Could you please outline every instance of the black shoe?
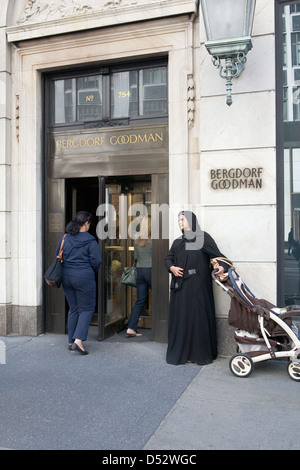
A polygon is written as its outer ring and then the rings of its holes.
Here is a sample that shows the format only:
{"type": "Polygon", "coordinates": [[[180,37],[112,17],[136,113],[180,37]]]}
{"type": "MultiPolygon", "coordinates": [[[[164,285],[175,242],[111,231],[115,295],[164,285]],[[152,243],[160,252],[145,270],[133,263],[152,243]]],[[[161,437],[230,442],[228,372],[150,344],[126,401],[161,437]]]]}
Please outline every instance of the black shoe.
{"type": "Polygon", "coordinates": [[[72,352],[73,351],[76,351],[83,355],[87,355],[88,353],[88,351],[82,349],[74,342],[71,347],[72,352]]]}
{"type": "Polygon", "coordinates": [[[68,350],[72,350],[73,343],[71,344],[68,345],[68,350]]]}

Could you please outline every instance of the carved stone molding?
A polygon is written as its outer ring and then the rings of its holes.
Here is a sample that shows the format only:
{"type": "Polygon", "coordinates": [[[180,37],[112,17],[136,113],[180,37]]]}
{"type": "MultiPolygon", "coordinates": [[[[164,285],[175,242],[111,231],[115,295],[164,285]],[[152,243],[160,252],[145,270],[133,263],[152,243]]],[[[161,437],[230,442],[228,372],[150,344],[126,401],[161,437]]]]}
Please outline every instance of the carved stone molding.
{"type": "Polygon", "coordinates": [[[16,130],[16,135],[18,142],[19,140],[19,136],[20,118],[20,99],[19,95],[16,95],[16,101],[15,112],[16,126],[15,124],[16,130]]]}
{"type": "Polygon", "coordinates": [[[22,9],[18,10],[17,17],[12,18],[12,25],[6,28],[7,40],[11,43],[39,38],[84,31],[118,25],[145,22],[149,20],[163,19],[166,23],[167,18],[177,18],[181,15],[196,15],[198,10],[198,0],[19,0],[22,4],[22,9]]]}
{"type": "Polygon", "coordinates": [[[188,74],[187,92],[187,96],[188,116],[188,126],[190,130],[193,126],[194,124],[195,104],[195,88],[194,79],[192,74],[188,74]]]}
{"type": "Polygon", "coordinates": [[[17,25],[21,25],[27,23],[40,22],[64,18],[70,16],[94,13],[96,11],[101,11],[116,8],[136,5],[138,2],[145,3],[145,0],[28,0],[25,6],[24,11],[17,21],[17,25]]]}

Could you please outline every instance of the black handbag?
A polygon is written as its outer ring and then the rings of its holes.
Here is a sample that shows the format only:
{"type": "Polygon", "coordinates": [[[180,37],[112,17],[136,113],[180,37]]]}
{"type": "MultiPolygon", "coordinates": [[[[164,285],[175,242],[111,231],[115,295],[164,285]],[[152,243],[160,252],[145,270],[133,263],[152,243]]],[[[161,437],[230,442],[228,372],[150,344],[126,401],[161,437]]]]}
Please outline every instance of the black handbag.
{"type": "Polygon", "coordinates": [[[137,269],[135,265],[131,267],[124,267],[120,282],[123,284],[128,285],[126,286],[136,287],[137,269]]]}
{"type": "Polygon", "coordinates": [[[55,260],[54,261],[47,270],[44,275],[44,277],[48,285],[52,287],[58,288],[61,286],[62,278],[62,265],[63,261],[62,257],[63,253],[63,246],[66,235],[67,234],[65,234],[62,240],[59,252],[55,260]]]}

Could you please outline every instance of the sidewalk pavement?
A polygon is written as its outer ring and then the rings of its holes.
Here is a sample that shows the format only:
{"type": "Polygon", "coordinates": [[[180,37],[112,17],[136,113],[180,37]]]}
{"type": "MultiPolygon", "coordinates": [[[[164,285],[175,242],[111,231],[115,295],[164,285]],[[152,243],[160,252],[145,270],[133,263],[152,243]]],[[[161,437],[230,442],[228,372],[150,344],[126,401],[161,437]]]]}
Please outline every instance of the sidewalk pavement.
{"type": "Polygon", "coordinates": [[[127,338],[124,331],[100,343],[91,332],[85,346],[91,354],[84,356],[67,350],[67,335],[44,334],[38,337],[10,336],[0,338],[6,345],[6,364],[0,364],[0,449],[21,450],[143,450],[148,452],[178,450],[284,450],[300,448],[299,418],[300,414],[300,384],[292,380],[287,373],[287,361],[268,361],[255,365],[252,374],[246,378],[237,378],[229,371],[228,358],[219,357],[213,364],[205,366],[190,364],[175,366],[167,364],[165,360],[166,345],[150,341],[145,330],[142,338],[127,338]]]}

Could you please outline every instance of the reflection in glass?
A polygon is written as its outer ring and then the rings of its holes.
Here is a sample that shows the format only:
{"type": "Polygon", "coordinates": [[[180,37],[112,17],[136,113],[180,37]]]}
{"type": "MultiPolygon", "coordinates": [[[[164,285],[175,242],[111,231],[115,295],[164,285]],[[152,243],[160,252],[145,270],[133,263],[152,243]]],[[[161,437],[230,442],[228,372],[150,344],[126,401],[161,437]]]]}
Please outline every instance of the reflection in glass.
{"type": "Polygon", "coordinates": [[[294,304],[300,304],[300,148],[285,149],[284,156],[284,188],[285,232],[285,301],[287,305],[294,304]]]}
{"type": "Polygon", "coordinates": [[[122,268],[125,264],[126,256],[126,244],[127,240],[120,239],[119,234],[119,228],[117,224],[117,220],[120,211],[119,202],[119,193],[113,194],[106,187],[106,196],[107,210],[106,214],[107,228],[112,230],[105,243],[104,261],[105,271],[105,326],[121,318],[125,313],[123,308],[122,295],[124,288],[120,282],[122,272],[122,268]]]}
{"type": "Polygon", "coordinates": [[[153,117],[167,114],[167,67],[163,66],[153,67],[112,73],[103,80],[103,75],[93,75],[76,78],[58,79],[52,82],[54,98],[52,102],[54,110],[51,114],[52,123],[59,124],[94,121],[106,119],[133,118],[141,116],[149,116],[153,117]]]}
{"type": "MultiPolygon", "coordinates": [[[[133,216],[129,209],[133,207],[136,208],[139,206],[143,207],[147,204],[148,213],[151,214],[151,186],[140,184],[136,184],[121,193],[116,185],[107,185],[105,200],[107,204],[106,217],[106,231],[111,234],[105,239],[104,254],[105,278],[104,288],[105,308],[105,326],[115,322],[124,318],[128,318],[136,299],[136,288],[124,286],[120,281],[124,267],[133,265],[134,257],[134,240],[139,229],[139,221],[142,214],[135,210],[133,216]]],[[[148,323],[143,319],[143,315],[148,315],[149,305],[145,308],[140,320],[148,323]]]]}
{"type": "Polygon", "coordinates": [[[113,73],[111,79],[111,114],[112,118],[117,118],[135,116],[146,116],[167,114],[167,71],[166,67],[155,67],[136,71],[132,71],[113,73]]]}
{"type": "Polygon", "coordinates": [[[76,79],[66,79],[64,80],[56,80],[54,83],[54,102],[55,116],[54,123],[62,123],[75,122],[76,118],[76,79]]]}
{"type": "Polygon", "coordinates": [[[133,116],[137,116],[137,71],[124,71],[126,72],[113,73],[111,79],[111,118],[119,118],[133,116]]]}
{"type": "Polygon", "coordinates": [[[292,55],[292,64],[293,66],[298,65],[300,65],[300,34],[298,33],[294,33],[291,35],[292,55]]]}
{"type": "Polygon", "coordinates": [[[140,71],[139,81],[140,101],[140,115],[144,115],[165,114],[167,111],[167,72],[166,67],[157,67],[155,68],[145,69],[140,71]]]}
{"type": "Polygon", "coordinates": [[[83,122],[102,119],[102,76],[100,75],[77,78],[56,80],[54,82],[54,123],[59,124],[64,123],[83,122]]]}
{"type": "Polygon", "coordinates": [[[299,193],[300,195],[300,150],[299,148],[295,148],[292,152],[292,181],[293,193],[299,193]]]}
{"type": "Polygon", "coordinates": [[[78,107],[78,122],[84,122],[89,121],[98,120],[102,119],[102,75],[93,76],[83,77],[77,79],[78,107]]]}
{"type": "Polygon", "coordinates": [[[300,304],[300,134],[299,132],[300,112],[300,25],[299,4],[287,6],[283,6],[282,11],[284,28],[283,47],[282,55],[283,63],[283,118],[285,122],[284,131],[284,237],[285,242],[284,257],[285,305],[300,304]]]}
{"type": "Polygon", "coordinates": [[[285,261],[285,301],[286,305],[296,304],[300,303],[300,253],[300,194],[299,190],[300,183],[299,179],[300,175],[300,148],[298,149],[285,149],[284,156],[284,197],[285,225],[285,251],[284,255],[285,261]]]}

